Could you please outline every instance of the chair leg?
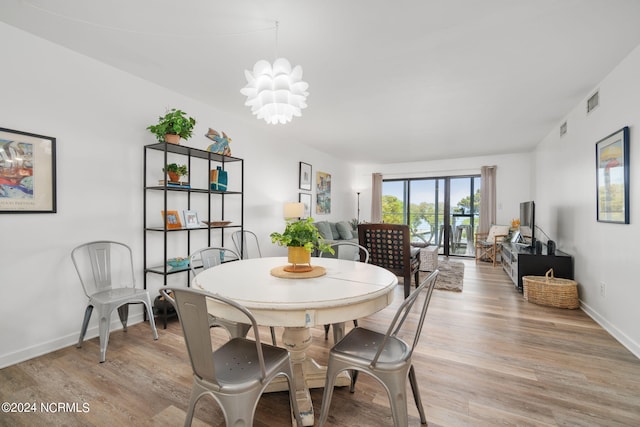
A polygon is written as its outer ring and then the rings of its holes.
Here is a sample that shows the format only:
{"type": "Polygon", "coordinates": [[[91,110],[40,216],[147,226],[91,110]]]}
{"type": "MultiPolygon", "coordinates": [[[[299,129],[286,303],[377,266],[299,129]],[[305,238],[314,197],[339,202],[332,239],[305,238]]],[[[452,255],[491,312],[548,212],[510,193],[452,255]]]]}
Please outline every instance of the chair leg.
{"type": "Polygon", "coordinates": [[[330,324],[325,324],[324,327],[325,336],[325,340],[328,340],[328,336],[330,327],[330,324]]]}
{"type": "Polygon", "coordinates": [[[409,273],[405,273],[403,280],[404,282],[404,296],[405,300],[410,294],[411,288],[411,272],[407,272],[409,273]]]}
{"type": "Polygon", "coordinates": [[[358,370],[353,370],[352,369],[351,374],[350,393],[354,393],[355,391],[355,387],[357,380],[359,372],[358,370]]]}
{"type": "Polygon", "coordinates": [[[276,346],[277,346],[277,341],[276,337],[275,328],[274,327],[270,327],[270,331],[273,345],[276,346]]]}
{"type": "Polygon", "coordinates": [[[93,309],[93,305],[88,305],[86,308],[80,334],[78,344],[77,342],[77,346],[79,349],[82,345],[92,313],[93,309]]]}
{"type": "Polygon", "coordinates": [[[155,323],[155,318],[154,318],[152,305],[149,297],[144,303],[145,308],[146,307],[148,318],[149,316],[149,321],[152,331],[154,339],[154,340],[158,340],[158,334],[157,329],[155,323]]]}
{"type": "Polygon", "coordinates": [[[409,372],[409,378],[415,402],[420,416],[420,420],[421,424],[427,424],[427,422],[423,406],[421,399],[417,381],[413,365],[411,365],[409,372]]]}
{"type": "Polygon", "coordinates": [[[120,320],[123,326],[123,331],[126,332],[127,330],[128,315],[129,309],[129,304],[125,304],[117,308],[120,320]]]}
{"type": "Polygon", "coordinates": [[[106,358],[106,350],[108,345],[109,337],[109,333],[111,312],[105,312],[99,308],[99,332],[100,354],[100,363],[105,362],[106,358]]]}
{"type": "Polygon", "coordinates": [[[331,402],[334,387],[335,383],[335,379],[338,372],[333,372],[331,368],[331,363],[330,361],[327,370],[327,374],[325,386],[323,394],[321,409],[321,413],[319,419],[319,427],[321,427],[325,424],[327,420],[331,402]]]}

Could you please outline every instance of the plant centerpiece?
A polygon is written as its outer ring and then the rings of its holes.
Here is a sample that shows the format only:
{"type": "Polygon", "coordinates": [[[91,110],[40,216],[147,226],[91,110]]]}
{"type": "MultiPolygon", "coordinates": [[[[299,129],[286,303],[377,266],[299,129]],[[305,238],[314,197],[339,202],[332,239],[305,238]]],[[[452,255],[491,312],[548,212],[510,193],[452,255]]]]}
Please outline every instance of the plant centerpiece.
{"type": "Polygon", "coordinates": [[[180,182],[180,176],[186,176],[188,172],[187,165],[179,165],[175,163],[171,163],[166,166],[166,168],[163,168],[163,172],[166,172],[169,176],[169,181],[174,183],[180,182]]]}
{"type": "Polygon", "coordinates": [[[180,138],[187,140],[192,136],[192,130],[196,123],[195,119],[191,117],[187,117],[186,113],[178,109],[173,108],[167,112],[164,116],[160,116],[158,120],[158,124],[148,126],[147,130],[154,134],[159,142],[168,142],[176,144],[179,144],[180,138]]]}
{"type": "Polygon", "coordinates": [[[285,267],[284,270],[288,272],[307,272],[312,270],[310,263],[310,256],[314,249],[324,252],[335,253],[332,247],[326,243],[315,225],[313,225],[313,220],[310,216],[309,218],[297,220],[288,220],[285,229],[283,233],[274,232],[270,235],[272,242],[282,246],[288,246],[288,260],[291,265],[285,267]]]}

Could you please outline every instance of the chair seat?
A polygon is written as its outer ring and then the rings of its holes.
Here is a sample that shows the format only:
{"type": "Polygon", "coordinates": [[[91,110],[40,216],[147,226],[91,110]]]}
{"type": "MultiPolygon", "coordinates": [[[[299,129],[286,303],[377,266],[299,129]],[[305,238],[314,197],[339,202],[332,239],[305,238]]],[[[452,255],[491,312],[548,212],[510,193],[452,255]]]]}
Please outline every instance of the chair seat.
{"type": "MultiPolygon", "coordinates": [[[[363,361],[371,361],[377,352],[385,337],[385,334],[362,328],[355,328],[350,331],[342,340],[332,348],[331,352],[344,357],[356,359],[363,361]]],[[[376,369],[383,370],[394,370],[405,364],[405,361],[411,356],[411,348],[403,341],[395,337],[390,336],[378,360],[376,369]]]]}
{"type": "MultiPolygon", "coordinates": [[[[222,386],[222,390],[240,392],[244,389],[250,389],[254,387],[261,381],[260,364],[258,358],[255,341],[244,338],[233,338],[215,351],[213,352],[214,360],[214,365],[218,383],[222,386]],[[242,359],[236,356],[242,354],[242,359]]],[[[262,349],[265,362],[267,369],[266,375],[270,376],[273,371],[279,370],[282,363],[286,363],[289,357],[287,349],[263,344],[262,349]]]]}
{"type": "Polygon", "coordinates": [[[116,288],[99,292],[90,296],[90,301],[102,304],[108,304],[112,305],[131,300],[139,296],[141,300],[147,298],[148,291],[143,289],[131,288],[116,288]]]}

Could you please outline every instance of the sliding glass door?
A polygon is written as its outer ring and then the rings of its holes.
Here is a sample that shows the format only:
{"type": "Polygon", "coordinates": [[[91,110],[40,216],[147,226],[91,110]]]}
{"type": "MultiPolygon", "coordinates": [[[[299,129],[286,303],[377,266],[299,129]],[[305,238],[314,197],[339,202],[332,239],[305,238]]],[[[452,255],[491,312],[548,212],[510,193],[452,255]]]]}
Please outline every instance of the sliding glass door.
{"type": "Polygon", "coordinates": [[[383,180],[383,222],[392,223],[408,224],[412,234],[412,241],[417,244],[438,245],[440,254],[466,256],[474,256],[474,237],[477,226],[480,198],[480,176],[466,176],[464,177],[451,177],[387,180],[383,180]]]}

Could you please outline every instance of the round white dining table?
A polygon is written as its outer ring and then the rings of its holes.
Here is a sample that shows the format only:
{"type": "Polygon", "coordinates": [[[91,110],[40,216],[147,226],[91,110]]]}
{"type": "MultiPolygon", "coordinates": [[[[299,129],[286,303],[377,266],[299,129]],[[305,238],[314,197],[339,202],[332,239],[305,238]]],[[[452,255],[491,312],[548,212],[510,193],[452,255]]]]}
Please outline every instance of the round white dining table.
{"type": "MultiPolygon", "coordinates": [[[[284,326],[282,343],[290,352],[293,365],[296,396],[304,425],[313,425],[314,417],[309,388],[324,387],[327,369],[305,355],[312,341],[311,327],[332,323],[338,330],[337,336],[342,337],[344,322],[368,316],[388,306],[392,301],[398,280],[394,274],[380,267],[359,262],[330,258],[312,258],[311,265],[325,268],[325,275],[313,278],[280,278],[271,274],[272,269],[288,264],[286,256],[232,261],[201,272],[193,279],[192,286],[230,299],[249,309],[260,326],[284,326]]],[[[219,317],[246,322],[246,319],[236,318],[213,300],[209,300],[208,311],[219,317]]],[[[266,390],[287,390],[285,381],[266,390]]],[[[349,385],[349,378],[346,374],[337,385],[349,385]]]]}

